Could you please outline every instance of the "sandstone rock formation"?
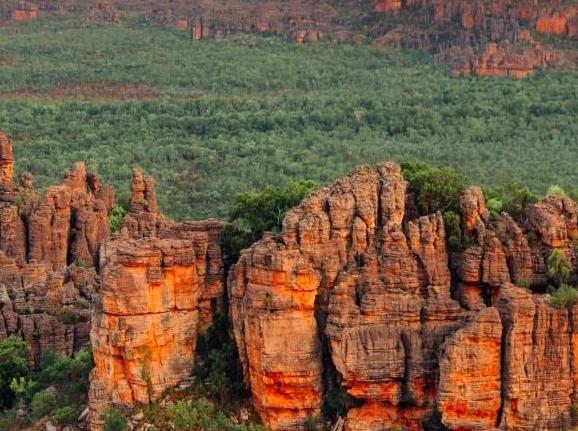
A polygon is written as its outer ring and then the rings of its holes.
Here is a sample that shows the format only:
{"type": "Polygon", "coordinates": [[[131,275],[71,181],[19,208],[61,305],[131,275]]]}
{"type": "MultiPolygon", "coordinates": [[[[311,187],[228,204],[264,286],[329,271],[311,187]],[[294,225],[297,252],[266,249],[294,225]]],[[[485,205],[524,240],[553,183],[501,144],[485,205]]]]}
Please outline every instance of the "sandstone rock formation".
{"type": "Polygon", "coordinates": [[[20,335],[28,342],[31,365],[37,366],[43,353],[49,350],[69,355],[87,342],[90,323],[90,303],[93,290],[98,281],[95,265],[98,260],[98,251],[102,241],[108,234],[108,215],[113,206],[114,194],[110,186],[102,186],[95,174],[87,173],[84,164],[78,163],[73,170],[66,173],[62,183],[48,188],[41,199],[32,187],[32,177],[23,173],[17,186],[13,184],[14,166],[11,141],[4,135],[0,134],[0,304],[0,340],[12,334],[20,335]]]}
{"type": "Polygon", "coordinates": [[[13,8],[11,16],[12,20],[17,22],[32,21],[38,19],[38,6],[33,3],[25,1],[21,1],[13,8]]]}
{"type": "Polygon", "coordinates": [[[450,298],[450,276],[447,264],[444,224],[440,214],[409,221],[404,230],[405,183],[396,164],[384,163],[376,170],[361,167],[334,185],[313,194],[286,216],[282,233],[278,238],[268,237],[244,252],[229,279],[231,310],[238,345],[247,380],[252,389],[254,405],[267,425],[274,429],[303,429],[308,416],[319,414],[324,393],[323,343],[327,344],[342,387],[363,404],[350,412],[346,425],[348,429],[377,429],[402,424],[415,430],[423,417],[431,413],[435,402],[436,352],[445,337],[461,325],[459,305],[450,298]]]}
{"type": "Polygon", "coordinates": [[[391,46],[410,47],[415,43],[417,28],[429,28],[420,39],[420,48],[431,49],[438,54],[438,58],[450,64],[453,75],[504,76],[523,78],[540,69],[564,69],[575,68],[578,61],[575,50],[560,49],[547,40],[544,44],[534,41],[533,33],[576,38],[577,7],[570,2],[564,3],[547,0],[530,2],[522,0],[513,1],[495,0],[487,2],[475,2],[460,0],[441,1],[437,0],[410,0],[405,2],[387,1],[376,1],[375,10],[385,14],[384,22],[388,15],[399,15],[405,8],[411,15],[403,24],[390,31],[378,39],[379,43],[391,46]]]}
{"type": "Polygon", "coordinates": [[[544,291],[547,281],[545,260],[554,248],[562,251],[576,274],[575,245],[578,209],[570,199],[549,197],[527,209],[526,223],[518,225],[508,214],[490,217],[480,188],[467,189],[461,200],[462,227],[471,244],[460,253],[453,253],[455,273],[451,275],[443,218],[438,214],[409,219],[406,185],[396,164],[386,162],[373,169],[364,167],[313,194],[286,215],[280,236],[269,234],[245,251],[229,275],[228,288],[234,333],[254,407],[267,426],[274,430],[304,430],[311,417],[319,416],[324,399],[335,386],[350,396],[344,429],[365,431],[398,428],[412,430],[462,430],[519,429],[566,430],[571,424],[571,408],[575,395],[573,312],[552,308],[544,291]],[[534,290],[536,294],[510,283],[514,282],[534,290]]]}
{"type": "Polygon", "coordinates": [[[143,176],[139,170],[135,170],[131,188],[132,192],[129,211],[125,218],[120,235],[104,243],[101,249],[100,264],[101,283],[95,297],[91,336],[95,366],[91,376],[90,402],[92,430],[102,430],[102,414],[109,403],[124,404],[144,403],[156,398],[166,389],[188,379],[194,362],[197,335],[209,325],[212,317],[221,305],[224,288],[224,272],[219,243],[222,224],[216,221],[169,223],[158,213],[153,179],[143,176]]]}
{"type": "Polygon", "coordinates": [[[494,0],[482,1],[460,0],[376,0],[368,2],[343,2],[302,0],[294,1],[268,0],[121,0],[112,1],[90,0],[38,0],[32,3],[16,0],[6,0],[0,7],[0,15],[14,14],[14,19],[34,19],[37,10],[61,13],[76,9],[85,11],[85,22],[120,22],[123,13],[141,12],[153,22],[174,27],[189,34],[192,40],[211,39],[222,39],[237,33],[262,33],[286,36],[298,43],[305,43],[322,41],[363,43],[370,41],[373,45],[412,49],[426,49],[436,54],[436,58],[450,65],[452,75],[507,76],[522,78],[542,69],[574,69],[578,63],[578,52],[572,43],[559,43],[549,37],[554,36],[572,41],[578,39],[578,8],[573,1],[547,0],[494,0]]]}

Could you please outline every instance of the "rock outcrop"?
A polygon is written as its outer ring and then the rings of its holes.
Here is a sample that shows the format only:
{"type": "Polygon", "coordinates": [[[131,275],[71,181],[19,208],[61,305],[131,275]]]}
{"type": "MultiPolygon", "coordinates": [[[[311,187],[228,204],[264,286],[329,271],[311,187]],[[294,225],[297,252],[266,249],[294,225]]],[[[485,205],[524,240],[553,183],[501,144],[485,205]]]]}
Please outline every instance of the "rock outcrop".
{"type": "Polygon", "coordinates": [[[0,304],[0,339],[13,335],[20,335],[28,342],[31,366],[37,366],[43,353],[49,350],[68,355],[87,343],[90,324],[90,303],[93,290],[98,281],[95,265],[98,261],[100,244],[108,234],[108,217],[114,201],[114,192],[110,186],[102,186],[95,175],[87,172],[84,164],[78,163],[73,170],[66,173],[62,183],[48,188],[41,199],[32,187],[32,177],[28,174],[22,174],[19,185],[13,185],[14,165],[11,141],[4,135],[0,134],[0,304]]]}
{"type": "Polygon", "coordinates": [[[569,42],[578,39],[578,8],[573,1],[545,0],[494,0],[482,1],[460,0],[376,0],[369,2],[344,2],[300,0],[296,1],[265,0],[157,0],[153,2],[145,0],[39,0],[29,3],[18,0],[7,0],[0,7],[0,15],[13,15],[15,20],[35,19],[38,10],[62,13],[75,9],[85,10],[85,22],[119,22],[124,13],[140,12],[153,22],[170,26],[189,34],[192,40],[221,39],[240,33],[274,34],[289,37],[297,43],[313,43],[321,41],[365,43],[369,41],[375,46],[386,46],[411,49],[425,49],[434,53],[439,60],[449,64],[453,76],[505,76],[523,78],[542,69],[575,69],[578,62],[578,53],[574,44],[556,42],[551,36],[565,39],[569,42]]]}
{"type": "Polygon", "coordinates": [[[401,424],[416,430],[422,419],[433,412],[435,401],[436,353],[445,338],[463,324],[459,304],[450,298],[450,275],[447,263],[444,222],[439,214],[410,221],[404,230],[405,183],[396,164],[384,163],[376,169],[360,168],[334,185],[316,192],[287,214],[282,234],[277,237],[268,237],[243,252],[229,279],[231,313],[247,381],[251,386],[255,408],[271,429],[304,429],[308,416],[319,415],[323,399],[328,365],[323,360],[324,343],[328,349],[331,363],[341,387],[362,404],[347,415],[346,429],[380,429],[401,424]]]}
{"type": "Polygon", "coordinates": [[[228,288],[234,333],[254,407],[266,425],[273,430],[304,430],[312,417],[317,417],[330,390],[344,390],[350,399],[343,429],[365,431],[398,428],[413,430],[449,429],[454,430],[526,429],[569,430],[575,390],[573,311],[554,309],[543,292],[548,281],[545,261],[554,249],[561,250],[576,276],[575,243],[578,211],[575,203],[567,198],[549,197],[527,209],[524,224],[518,224],[509,215],[489,216],[480,188],[467,189],[460,203],[466,249],[448,256],[444,223],[440,214],[410,218],[406,185],[396,164],[384,163],[373,169],[364,167],[311,195],[286,215],[280,235],[269,234],[245,251],[229,275],[228,288]]]}
{"type": "Polygon", "coordinates": [[[100,258],[101,282],[95,296],[91,335],[95,367],[92,373],[90,394],[91,430],[102,430],[102,414],[109,403],[129,405],[148,402],[159,397],[165,390],[189,379],[194,361],[197,335],[208,326],[214,313],[220,308],[224,289],[224,272],[219,243],[222,224],[216,221],[169,223],[158,212],[153,178],[143,176],[139,170],[135,170],[129,211],[125,218],[120,234],[102,245],[100,258]]]}

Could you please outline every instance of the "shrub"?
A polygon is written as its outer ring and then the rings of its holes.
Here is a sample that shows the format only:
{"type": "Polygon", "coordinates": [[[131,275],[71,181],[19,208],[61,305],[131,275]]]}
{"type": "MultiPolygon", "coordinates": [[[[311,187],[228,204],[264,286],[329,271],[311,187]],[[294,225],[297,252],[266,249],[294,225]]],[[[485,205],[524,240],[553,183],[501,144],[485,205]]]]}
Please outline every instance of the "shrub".
{"type": "Polygon", "coordinates": [[[561,198],[566,197],[567,195],[563,188],[558,185],[551,185],[548,189],[546,195],[561,198]]]}
{"type": "Polygon", "coordinates": [[[339,416],[345,413],[346,409],[345,404],[345,398],[346,394],[344,392],[341,388],[334,388],[325,395],[322,411],[325,417],[334,420],[339,416]]]}
{"type": "Polygon", "coordinates": [[[30,406],[31,412],[31,416],[36,419],[38,419],[50,413],[55,409],[56,405],[56,399],[53,393],[49,390],[43,390],[33,395],[30,406]]]}
{"type": "Polygon", "coordinates": [[[128,430],[127,422],[124,416],[117,408],[111,407],[106,410],[103,416],[104,426],[104,431],[124,431],[128,430]]]}
{"type": "Polygon", "coordinates": [[[456,251],[460,249],[462,244],[461,224],[460,217],[456,212],[452,211],[447,211],[443,213],[443,217],[446,231],[446,235],[448,247],[452,251],[456,251]]]}
{"type": "Polygon", "coordinates": [[[503,207],[503,203],[500,199],[494,198],[490,198],[486,203],[486,207],[490,213],[494,218],[498,217],[502,211],[503,207]]]}
{"type": "Polygon", "coordinates": [[[464,175],[449,166],[437,168],[428,166],[424,163],[415,161],[406,161],[401,163],[402,172],[405,179],[409,184],[410,191],[414,193],[419,211],[421,215],[427,215],[439,211],[443,213],[447,211],[452,211],[459,214],[459,202],[460,196],[465,189],[466,184],[464,175]]]}
{"type": "Polygon", "coordinates": [[[25,403],[29,402],[33,395],[38,385],[36,381],[31,378],[27,377],[17,377],[19,378],[14,378],[10,384],[10,388],[16,396],[16,398],[25,403]]]}
{"type": "Polygon", "coordinates": [[[77,323],[79,319],[78,315],[73,312],[69,310],[62,310],[57,314],[57,318],[60,322],[65,324],[70,325],[77,323]]]}
{"type": "Polygon", "coordinates": [[[85,260],[81,259],[78,259],[74,262],[76,267],[81,268],[88,268],[89,264],[85,260]]]}
{"type": "Polygon", "coordinates": [[[183,430],[194,429],[199,426],[200,418],[199,411],[184,401],[179,401],[168,408],[168,413],[173,430],[174,429],[178,431],[183,430]]]}
{"type": "Polygon", "coordinates": [[[551,253],[547,260],[547,273],[550,280],[555,286],[560,286],[568,282],[570,278],[570,274],[571,270],[570,265],[567,263],[565,255],[559,250],[555,249],[551,253]]]}
{"type": "Polygon", "coordinates": [[[50,417],[51,420],[55,425],[60,426],[70,425],[75,423],[78,417],[78,410],[71,406],[65,406],[55,409],[50,417]]]}
{"type": "Polygon", "coordinates": [[[0,430],[7,431],[11,430],[15,428],[17,423],[17,419],[16,408],[12,408],[8,410],[0,411],[0,430]]]}
{"type": "Polygon", "coordinates": [[[126,211],[123,207],[119,205],[115,205],[112,210],[110,215],[109,222],[109,226],[111,233],[118,232],[122,224],[122,221],[126,211]]]}
{"type": "Polygon", "coordinates": [[[15,394],[10,387],[13,379],[27,376],[28,372],[28,361],[26,351],[26,343],[20,338],[12,336],[0,342],[0,411],[12,406],[15,399],[15,394]]]}
{"type": "Polygon", "coordinates": [[[550,301],[551,305],[559,309],[567,308],[570,307],[578,302],[578,290],[575,288],[565,284],[563,284],[551,294],[550,301]]]}
{"type": "Polygon", "coordinates": [[[62,398],[68,404],[73,404],[82,402],[86,399],[89,383],[89,375],[93,365],[91,351],[89,347],[84,347],[77,352],[73,358],[71,358],[52,352],[48,352],[43,355],[41,362],[41,370],[38,376],[40,383],[46,386],[53,385],[58,387],[62,398]]]}
{"type": "Polygon", "coordinates": [[[307,431],[317,431],[317,421],[315,417],[310,415],[309,415],[306,420],[306,427],[307,431]]]}
{"type": "Polygon", "coordinates": [[[538,201],[538,195],[529,190],[527,187],[522,187],[518,182],[514,182],[505,185],[500,188],[497,193],[503,204],[503,210],[512,216],[515,220],[521,220],[524,210],[530,205],[538,201]]]}
{"type": "Polygon", "coordinates": [[[195,400],[190,403],[182,400],[170,405],[167,409],[171,429],[176,431],[201,430],[243,431],[265,431],[264,427],[253,424],[238,424],[233,422],[225,412],[220,410],[211,402],[205,398],[202,397],[195,400]]]}
{"type": "Polygon", "coordinates": [[[223,405],[242,397],[245,393],[242,370],[239,363],[237,351],[229,335],[229,323],[228,316],[220,314],[215,317],[212,325],[197,340],[197,360],[193,370],[193,374],[209,394],[214,397],[223,405]]]}

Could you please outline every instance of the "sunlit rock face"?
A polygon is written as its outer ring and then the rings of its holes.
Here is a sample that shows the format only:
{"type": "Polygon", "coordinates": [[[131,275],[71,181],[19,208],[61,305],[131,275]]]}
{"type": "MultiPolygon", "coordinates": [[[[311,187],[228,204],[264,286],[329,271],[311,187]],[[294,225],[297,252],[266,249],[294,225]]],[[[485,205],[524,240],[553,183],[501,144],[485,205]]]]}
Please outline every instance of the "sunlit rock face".
{"type": "Polygon", "coordinates": [[[98,283],[97,266],[100,245],[109,232],[108,217],[114,203],[114,191],[110,186],[102,185],[97,176],[87,171],[84,163],[78,163],[69,171],[65,173],[62,183],[48,188],[41,199],[34,189],[31,174],[23,174],[16,185],[14,181],[14,160],[11,140],[5,135],[0,133],[0,340],[12,335],[20,335],[28,344],[30,365],[37,368],[43,354],[48,351],[69,355],[87,343],[90,324],[90,303],[92,294],[98,283]]]}
{"type": "Polygon", "coordinates": [[[110,403],[129,405],[148,402],[158,398],[165,390],[189,379],[194,362],[197,335],[210,324],[213,314],[220,308],[224,290],[224,275],[219,241],[222,224],[216,221],[169,223],[158,211],[153,179],[136,170],[133,179],[129,213],[125,216],[120,234],[102,245],[100,254],[101,284],[95,296],[91,335],[95,367],[91,375],[90,402],[90,424],[93,431],[102,429],[102,414],[110,403]]]}
{"type": "Polygon", "coordinates": [[[481,188],[466,189],[460,201],[462,224],[468,244],[460,253],[447,252],[445,227],[441,214],[410,218],[412,203],[398,165],[383,162],[375,169],[362,167],[304,199],[301,204],[287,213],[280,235],[269,234],[245,251],[229,275],[228,288],[234,333],[255,409],[272,430],[305,430],[312,417],[319,416],[328,391],[336,386],[349,395],[344,429],[370,431],[400,427],[411,430],[568,429],[574,392],[574,330],[572,313],[550,307],[547,296],[532,293],[510,283],[523,284],[539,292],[547,284],[546,260],[554,248],[563,252],[576,275],[575,243],[578,211],[575,203],[566,198],[548,198],[527,208],[524,225],[519,225],[507,214],[490,218],[481,188]],[[547,409],[550,399],[562,400],[556,409],[547,409]],[[560,376],[561,384],[553,384],[556,375],[560,376]]]}

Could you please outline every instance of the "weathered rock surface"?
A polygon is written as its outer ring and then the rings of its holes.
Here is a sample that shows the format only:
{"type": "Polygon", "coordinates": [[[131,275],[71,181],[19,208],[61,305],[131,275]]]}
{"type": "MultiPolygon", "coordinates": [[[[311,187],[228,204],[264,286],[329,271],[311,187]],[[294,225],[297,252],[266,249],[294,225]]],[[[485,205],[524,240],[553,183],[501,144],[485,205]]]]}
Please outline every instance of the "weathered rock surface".
{"type": "Polygon", "coordinates": [[[18,20],[36,19],[38,10],[64,12],[75,9],[84,11],[86,23],[103,21],[119,22],[125,12],[141,12],[153,22],[171,26],[189,34],[193,40],[210,39],[222,39],[238,33],[261,33],[287,36],[297,43],[309,43],[323,41],[364,43],[369,40],[375,46],[430,50],[442,61],[449,64],[453,75],[504,76],[522,78],[542,69],[574,69],[578,63],[578,52],[575,45],[552,41],[549,36],[564,38],[569,42],[578,38],[578,6],[572,1],[548,0],[493,0],[483,1],[461,0],[376,0],[364,2],[346,2],[301,0],[295,1],[267,0],[110,0],[38,0],[32,3],[15,0],[5,0],[6,6],[0,3],[0,14],[18,20]]]}
{"type": "Polygon", "coordinates": [[[229,280],[231,308],[237,342],[248,382],[251,386],[255,408],[271,429],[303,429],[309,415],[319,414],[324,393],[323,342],[327,344],[342,387],[363,404],[348,416],[347,429],[374,429],[374,422],[382,428],[400,424],[415,429],[423,418],[433,411],[435,400],[436,352],[445,337],[461,325],[459,305],[450,298],[450,276],[447,264],[444,224],[440,214],[409,221],[403,230],[406,185],[396,164],[384,163],[376,169],[360,168],[334,185],[313,194],[286,216],[280,237],[267,237],[243,253],[229,280]],[[371,412],[388,411],[386,416],[376,418],[371,412]]]}
{"type": "Polygon", "coordinates": [[[430,430],[439,429],[464,430],[518,429],[567,430],[571,423],[570,411],[575,394],[573,313],[551,307],[547,296],[510,284],[515,282],[540,292],[547,284],[545,260],[554,248],[563,251],[575,275],[576,204],[566,198],[549,197],[527,209],[524,224],[518,225],[508,214],[490,217],[480,188],[469,188],[461,198],[462,228],[472,244],[459,254],[453,253],[455,274],[450,274],[444,223],[440,214],[408,219],[406,185],[396,164],[384,163],[373,169],[364,167],[311,195],[286,215],[280,236],[269,234],[241,254],[241,258],[229,275],[228,285],[234,333],[255,409],[271,430],[304,430],[309,417],[319,415],[326,393],[336,386],[351,396],[344,429],[365,431],[389,429],[430,430]]]}
{"type": "Polygon", "coordinates": [[[101,284],[95,295],[91,337],[95,366],[91,376],[90,403],[90,423],[93,430],[102,430],[102,414],[109,403],[129,405],[148,402],[159,397],[163,391],[189,378],[194,361],[197,335],[208,326],[215,311],[220,307],[224,290],[224,273],[219,241],[222,224],[216,221],[168,223],[158,213],[153,180],[135,170],[130,208],[119,236],[104,243],[101,248],[100,265],[101,284]]]}
{"type": "Polygon", "coordinates": [[[450,429],[462,429],[489,430],[495,427],[501,403],[501,357],[502,325],[497,308],[491,307],[482,310],[473,316],[472,321],[449,338],[444,344],[441,349],[438,403],[438,407],[442,415],[442,423],[450,429]]]}
{"type": "Polygon", "coordinates": [[[513,429],[564,430],[572,428],[574,418],[571,413],[576,394],[576,354],[577,350],[576,321],[577,306],[562,310],[552,308],[544,296],[537,296],[511,285],[506,285],[501,291],[497,305],[504,327],[503,337],[502,386],[502,412],[500,423],[504,429],[513,429]]]}
{"type": "Polygon", "coordinates": [[[114,201],[114,191],[108,186],[101,186],[95,174],[87,173],[83,164],[77,164],[73,170],[66,173],[62,184],[48,188],[43,198],[39,198],[32,186],[32,177],[28,174],[21,175],[19,186],[13,185],[14,167],[11,141],[4,135],[0,134],[0,303],[0,339],[14,334],[22,336],[28,342],[31,366],[37,366],[43,353],[49,350],[68,355],[87,343],[90,324],[90,301],[93,290],[98,281],[94,264],[98,259],[98,250],[102,241],[108,234],[108,216],[114,201]]]}

